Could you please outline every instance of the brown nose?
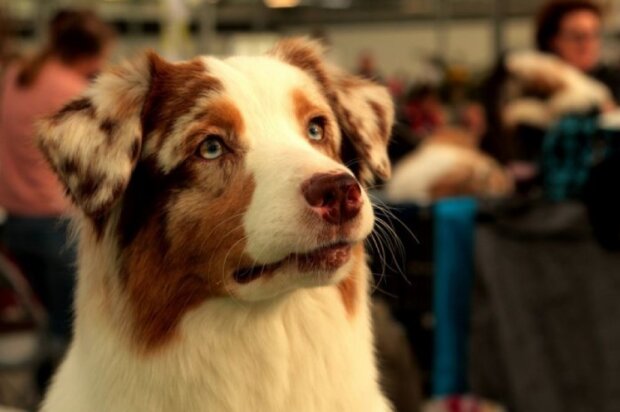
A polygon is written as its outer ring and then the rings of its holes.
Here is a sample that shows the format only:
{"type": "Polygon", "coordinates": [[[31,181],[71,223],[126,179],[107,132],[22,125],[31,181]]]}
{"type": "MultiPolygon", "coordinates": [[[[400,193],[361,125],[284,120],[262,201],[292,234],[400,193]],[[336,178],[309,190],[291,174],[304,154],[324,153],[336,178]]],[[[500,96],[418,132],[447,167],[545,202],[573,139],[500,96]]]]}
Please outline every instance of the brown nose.
{"type": "Polygon", "coordinates": [[[361,189],[355,178],[348,174],[344,173],[338,174],[316,174],[302,184],[302,191],[307,202],[311,207],[321,215],[323,219],[332,224],[342,224],[354,218],[358,215],[362,205],[361,189]]]}

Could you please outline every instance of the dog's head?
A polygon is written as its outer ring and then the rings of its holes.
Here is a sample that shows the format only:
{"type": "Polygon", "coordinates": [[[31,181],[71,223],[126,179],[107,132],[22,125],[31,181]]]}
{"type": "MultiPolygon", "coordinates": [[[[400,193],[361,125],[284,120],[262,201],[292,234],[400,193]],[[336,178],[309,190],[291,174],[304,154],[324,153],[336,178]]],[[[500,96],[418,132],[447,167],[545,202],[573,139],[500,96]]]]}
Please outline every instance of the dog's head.
{"type": "Polygon", "coordinates": [[[186,311],[213,297],[231,296],[247,301],[268,299],[292,289],[337,283],[349,274],[360,245],[373,227],[372,207],[363,187],[375,177],[388,178],[390,170],[386,149],[393,118],[392,102],[385,89],[371,82],[346,74],[324,62],[321,46],[306,40],[293,39],[280,42],[267,56],[218,59],[208,57],[172,64],[151,53],[129,64],[104,73],[89,91],[42,124],[40,145],[82,214],[82,234],[100,243],[112,242],[118,251],[118,283],[137,312],[138,325],[158,323],[157,332],[145,331],[145,338],[155,342],[165,336],[186,311]]]}

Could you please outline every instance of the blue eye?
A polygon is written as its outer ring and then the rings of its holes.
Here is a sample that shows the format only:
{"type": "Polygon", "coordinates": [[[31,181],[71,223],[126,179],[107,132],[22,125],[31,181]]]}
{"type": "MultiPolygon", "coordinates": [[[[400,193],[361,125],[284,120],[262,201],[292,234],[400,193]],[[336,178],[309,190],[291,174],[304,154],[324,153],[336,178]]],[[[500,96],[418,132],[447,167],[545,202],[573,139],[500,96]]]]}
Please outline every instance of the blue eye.
{"type": "Polygon", "coordinates": [[[307,132],[308,138],[315,141],[319,141],[323,139],[324,135],[324,119],[319,117],[312,119],[309,123],[307,128],[307,132]]]}
{"type": "Polygon", "coordinates": [[[209,135],[200,145],[198,148],[197,153],[199,156],[207,160],[213,160],[218,158],[223,155],[225,151],[225,147],[220,137],[216,135],[209,135]]]}

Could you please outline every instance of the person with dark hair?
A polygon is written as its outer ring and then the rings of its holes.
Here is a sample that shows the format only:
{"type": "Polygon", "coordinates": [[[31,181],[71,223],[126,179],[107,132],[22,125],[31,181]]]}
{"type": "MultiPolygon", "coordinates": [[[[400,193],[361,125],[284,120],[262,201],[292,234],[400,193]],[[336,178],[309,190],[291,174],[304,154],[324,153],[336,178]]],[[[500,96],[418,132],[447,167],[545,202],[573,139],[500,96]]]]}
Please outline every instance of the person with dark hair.
{"type": "MultiPolygon", "coordinates": [[[[562,120],[547,140],[548,152],[546,158],[548,166],[561,162],[565,167],[570,166],[568,175],[565,170],[550,168],[555,174],[547,173],[547,180],[553,183],[562,182],[563,173],[582,185],[577,185],[579,196],[586,204],[594,233],[603,246],[612,249],[620,250],[620,220],[616,211],[620,205],[620,197],[613,191],[606,190],[620,177],[620,169],[617,163],[619,158],[618,130],[599,130],[592,134],[590,124],[598,124],[597,118],[569,118],[562,120]],[[581,159],[583,172],[577,167],[574,159],[581,159]],[[572,158],[568,156],[571,146],[575,154],[572,158]],[[550,145],[553,136],[556,145],[550,145]]],[[[616,104],[620,102],[620,69],[603,65],[600,61],[601,45],[601,28],[604,15],[601,6],[589,0],[555,0],[543,7],[538,16],[536,30],[536,43],[539,50],[553,54],[605,85],[614,98],[616,104]]],[[[559,189],[564,189],[564,185],[559,185],[559,189]]],[[[613,108],[608,106],[601,111],[613,108]]]]}
{"type": "MultiPolygon", "coordinates": [[[[488,128],[482,143],[483,149],[491,154],[503,163],[509,166],[526,191],[538,184],[539,171],[536,166],[541,161],[543,140],[551,124],[545,125],[530,121],[526,122],[507,119],[507,106],[520,100],[532,98],[546,105],[557,90],[549,89],[553,82],[546,84],[533,78],[529,83],[517,79],[507,66],[507,62],[520,52],[511,52],[503,55],[479,89],[481,101],[485,109],[488,128]]],[[[604,86],[609,91],[611,98],[601,105],[593,105],[592,110],[611,110],[620,100],[620,71],[604,65],[601,61],[603,11],[600,5],[590,0],[550,0],[543,5],[536,16],[535,33],[535,45],[541,61],[548,60],[546,56],[551,55],[558,59],[560,64],[567,65],[604,86]]],[[[538,112],[530,110],[530,115],[538,112]]],[[[568,115],[576,113],[564,113],[568,115]]]]}
{"type": "Polygon", "coordinates": [[[3,242],[24,272],[49,314],[51,341],[63,343],[68,341],[71,333],[71,308],[74,271],[74,249],[68,242],[68,221],[66,217],[71,207],[64,190],[45,160],[36,143],[35,128],[38,119],[56,112],[65,104],[85,90],[90,79],[97,74],[108,56],[114,35],[111,28],[90,11],[70,10],[58,12],[50,24],[47,42],[40,52],[29,59],[9,65],[1,80],[0,111],[0,205],[9,214],[3,233],[3,242]]]}
{"type": "Polygon", "coordinates": [[[48,44],[37,54],[20,67],[17,77],[17,85],[26,89],[34,83],[43,68],[57,64],[70,71],[82,81],[93,78],[101,68],[108,55],[110,45],[114,35],[113,30],[92,12],[88,10],[64,10],[57,13],[50,23],[48,44]]]}
{"type": "Polygon", "coordinates": [[[603,11],[600,5],[592,1],[586,0],[552,0],[544,5],[539,11],[536,22],[535,39],[538,50],[556,55],[570,65],[588,74],[607,86],[613,95],[616,102],[620,101],[620,75],[618,70],[614,70],[600,63],[602,39],[602,29],[603,11]]]}

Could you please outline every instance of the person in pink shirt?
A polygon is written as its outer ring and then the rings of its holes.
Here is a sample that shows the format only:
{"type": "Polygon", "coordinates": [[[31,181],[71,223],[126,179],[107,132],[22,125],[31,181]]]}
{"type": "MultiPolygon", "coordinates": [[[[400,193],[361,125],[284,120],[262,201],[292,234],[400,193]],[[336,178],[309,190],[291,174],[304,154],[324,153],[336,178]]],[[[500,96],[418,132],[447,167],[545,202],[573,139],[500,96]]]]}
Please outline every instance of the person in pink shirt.
{"type": "Polygon", "coordinates": [[[68,216],[72,206],[36,144],[35,126],[38,119],[52,114],[81,93],[102,67],[108,55],[114,36],[113,30],[89,10],[59,11],[50,23],[48,41],[41,51],[29,59],[14,63],[5,69],[0,85],[0,206],[9,214],[3,232],[2,241],[24,272],[49,314],[51,341],[63,343],[69,340],[71,332],[71,310],[74,279],[74,246],[68,240],[68,216]]]}

